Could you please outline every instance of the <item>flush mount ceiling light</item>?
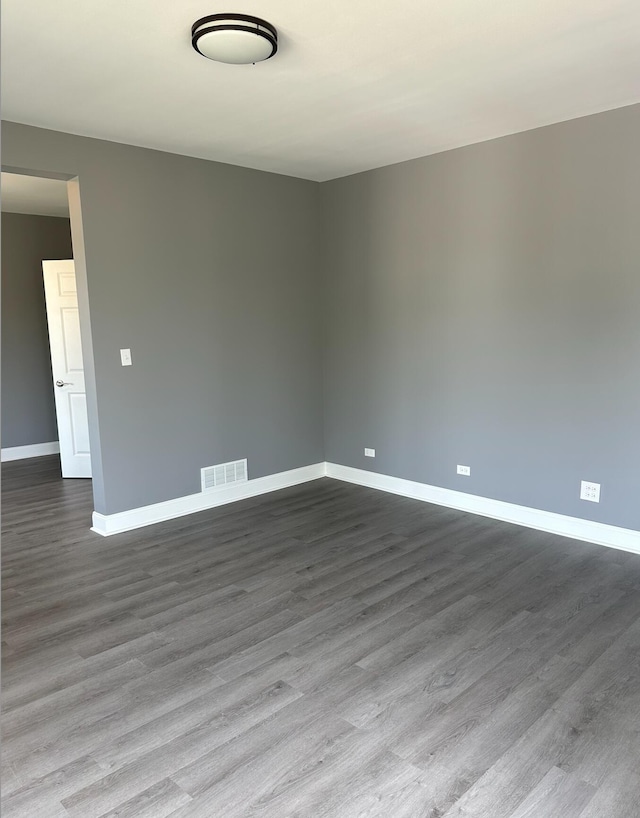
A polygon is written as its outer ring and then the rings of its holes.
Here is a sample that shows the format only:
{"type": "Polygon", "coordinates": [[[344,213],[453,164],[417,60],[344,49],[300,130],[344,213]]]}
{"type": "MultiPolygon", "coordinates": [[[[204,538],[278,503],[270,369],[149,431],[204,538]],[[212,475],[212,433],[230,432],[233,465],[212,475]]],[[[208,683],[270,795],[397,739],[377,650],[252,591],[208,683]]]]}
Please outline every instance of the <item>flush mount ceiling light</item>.
{"type": "Polygon", "coordinates": [[[199,19],[192,25],[192,45],[197,52],[208,59],[231,64],[250,64],[266,60],[273,56],[277,50],[278,36],[275,27],[260,18],[248,15],[220,13],[199,19]]]}

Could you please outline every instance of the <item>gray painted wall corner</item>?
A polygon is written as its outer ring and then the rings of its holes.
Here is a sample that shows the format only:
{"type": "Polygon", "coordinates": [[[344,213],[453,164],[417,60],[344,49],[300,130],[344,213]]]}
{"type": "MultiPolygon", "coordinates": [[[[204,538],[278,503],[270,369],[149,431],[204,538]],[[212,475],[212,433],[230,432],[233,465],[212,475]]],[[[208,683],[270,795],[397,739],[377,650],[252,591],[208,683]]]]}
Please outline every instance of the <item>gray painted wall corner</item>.
{"type": "Polygon", "coordinates": [[[329,461],[545,510],[640,530],[640,239],[640,161],[640,106],[631,106],[323,184],[327,322],[325,354],[325,452],[329,461]],[[603,484],[600,505],[579,500],[581,479],[603,484]],[[456,464],[471,465],[471,478],[457,477],[456,464]],[[376,448],[376,460],[363,457],[364,446],[376,448]]]}
{"type": "Polygon", "coordinates": [[[3,126],[3,160],[11,169],[37,171],[45,175],[79,179],[86,274],[98,412],[95,423],[101,463],[93,463],[96,511],[109,514],[199,492],[200,467],[247,456],[251,478],[317,463],[323,459],[318,239],[319,187],[317,183],[5,122],[3,126]],[[122,346],[132,349],[133,367],[121,368],[118,351],[122,346]]]}

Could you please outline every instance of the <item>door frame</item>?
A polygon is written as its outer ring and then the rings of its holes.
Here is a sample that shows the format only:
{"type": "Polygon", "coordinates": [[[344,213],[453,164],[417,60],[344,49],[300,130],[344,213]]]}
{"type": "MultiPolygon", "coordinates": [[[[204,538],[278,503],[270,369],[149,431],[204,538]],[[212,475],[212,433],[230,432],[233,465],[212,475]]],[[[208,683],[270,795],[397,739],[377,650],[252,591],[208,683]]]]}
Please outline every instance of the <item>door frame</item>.
{"type": "Polygon", "coordinates": [[[81,183],[78,175],[42,171],[26,168],[2,165],[2,171],[22,175],[66,181],[72,241],[72,252],[75,268],[81,340],[85,377],[85,384],[92,469],[92,483],[95,511],[104,508],[104,488],[101,449],[98,421],[98,404],[95,373],[95,365],[90,314],[90,307],[81,200],[81,183]]]}

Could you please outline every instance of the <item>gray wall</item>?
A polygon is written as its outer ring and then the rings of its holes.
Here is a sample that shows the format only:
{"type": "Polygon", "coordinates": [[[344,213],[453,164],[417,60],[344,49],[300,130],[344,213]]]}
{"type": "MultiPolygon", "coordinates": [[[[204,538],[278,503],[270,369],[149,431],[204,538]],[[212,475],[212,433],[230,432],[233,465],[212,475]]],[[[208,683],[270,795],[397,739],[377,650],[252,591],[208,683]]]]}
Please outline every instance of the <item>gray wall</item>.
{"type": "Polygon", "coordinates": [[[6,448],[54,441],[58,440],[55,413],[43,283],[42,259],[68,259],[72,255],[69,219],[30,215],[2,213],[2,377],[1,384],[2,406],[2,447],[6,448]]]}
{"type": "Polygon", "coordinates": [[[96,511],[108,514],[200,491],[200,467],[247,456],[251,479],[323,460],[319,280],[319,186],[313,182],[3,122],[3,163],[6,169],[25,169],[65,178],[78,176],[84,236],[83,248],[72,209],[76,269],[80,268],[79,297],[87,296],[91,314],[84,305],[83,349],[91,342],[96,371],[88,373],[87,390],[93,417],[91,439],[96,511]],[[119,348],[131,347],[134,366],[121,368],[119,348]]]}
{"type": "Polygon", "coordinates": [[[323,184],[326,324],[325,351],[325,455],[329,461],[610,524],[640,529],[640,120],[639,105],[520,134],[323,184]],[[578,500],[580,479],[602,483],[600,505],[578,500]],[[471,465],[471,478],[456,477],[456,464],[471,465]],[[376,447],[376,460],[362,457],[364,446],[376,447]]]}
{"type": "Polygon", "coordinates": [[[8,123],[3,124],[4,167],[79,179],[81,214],[70,195],[86,360],[95,359],[88,377],[96,510],[107,514],[199,491],[200,466],[247,456],[252,477],[327,460],[517,503],[632,528],[640,528],[640,162],[640,106],[634,106],[319,185],[285,177],[8,123]],[[577,500],[580,478],[603,483],[600,505],[577,500]],[[118,348],[132,347],[134,367],[120,367],[118,348]],[[456,463],[471,465],[472,478],[456,477],[456,463]],[[376,447],[377,459],[364,459],[363,446],[376,447]]]}

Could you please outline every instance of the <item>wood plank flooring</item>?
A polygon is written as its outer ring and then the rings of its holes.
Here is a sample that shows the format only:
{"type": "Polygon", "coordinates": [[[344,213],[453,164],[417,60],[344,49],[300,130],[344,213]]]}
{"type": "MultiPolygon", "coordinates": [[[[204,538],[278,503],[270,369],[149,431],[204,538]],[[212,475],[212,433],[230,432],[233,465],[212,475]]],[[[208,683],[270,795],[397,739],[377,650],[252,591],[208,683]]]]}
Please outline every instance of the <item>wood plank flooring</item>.
{"type": "Polygon", "coordinates": [[[61,481],[56,457],[3,465],[3,818],[365,818],[632,818],[640,815],[640,557],[557,537],[326,479],[104,540],[88,530],[92,505],[89,481],[61,481]]]}

